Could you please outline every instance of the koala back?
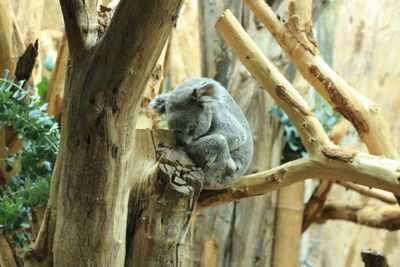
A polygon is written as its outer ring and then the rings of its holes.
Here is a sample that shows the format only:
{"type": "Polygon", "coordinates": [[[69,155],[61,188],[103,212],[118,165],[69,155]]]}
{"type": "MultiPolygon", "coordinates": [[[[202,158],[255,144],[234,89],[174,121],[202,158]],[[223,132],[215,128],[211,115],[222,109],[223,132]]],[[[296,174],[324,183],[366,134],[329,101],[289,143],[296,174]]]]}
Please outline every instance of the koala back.
{"type": "MultiPolygon", "coordinates": [[[[212,188],[217,188],[226,187],[245,173],[249,166],[252,158],[253,150],[253,145],[250,128],[246,119],[240,108],[225,88],[216,81],[206,78],[194,78],[185,81],[179,85],[174,91],[166,95],[162,95],[152,101],[149,105],[161,113],[165,113],[169,128],[174,134],[177,144],[185,148],[195,145],[201,139],[207,136],[223,136],[226,140],[228,153],[237,166],[237,169],[232,173],[226,173],[222,170],[216,170],[219,166],[204,168],[206,175],[207,184],[212,188]]],[[[204,153],[194,153],[196,156],[192,158],[199,167],[205,162],[222,151],[211,151],[211,144],[209,149],[206,148],[204,153]]]]}

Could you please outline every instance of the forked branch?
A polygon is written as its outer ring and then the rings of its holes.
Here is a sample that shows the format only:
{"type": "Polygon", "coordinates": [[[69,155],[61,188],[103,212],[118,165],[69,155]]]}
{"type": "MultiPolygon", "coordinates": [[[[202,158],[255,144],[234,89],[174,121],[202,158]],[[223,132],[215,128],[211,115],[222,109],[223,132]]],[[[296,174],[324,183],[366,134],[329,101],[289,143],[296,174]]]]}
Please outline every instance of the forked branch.
{"type": "Polygon", "coordinates": [[[245,197],[264,194],[310,177],[333,178],[344,181],[350,181],[400,194],[400,162],[359,152],[345,150],[338,147],[331,142],[317,119],[311,111],[306,102],[272,64],[266,56],[261,52],[228,9],[220,18],[216,24],[216,28],[226,42],[254,77],[285,111],[297,129],[305,147],[309,153],[310,158],[297,160],[272,169],[268,171],[243,177],[228,189],[212,192],[204,192],[199,201],[199,207],[207,207],[245,197]]]}
{"type": "Polygon", "coordinates": [[[290,1],[289,6],[289,18],[287,22],[280,21],[270,7],[263,0],[244,0],[245,3],[263,23],[273,35],[276,40],[282,48],[288,55],[306,80],[339,112],[348,120],[352,123],[367,146],[370,153],[394,159],[400,159],[399,155],[395,148],[389,127],[379,109],[372,101],[361,94],[336,73],[330,67],[320,55],[313,36],[311,24],[302,24],[297,13],[298,6],[300,1],[290,1]]]}
{"type": "Polygon", "coordinates": [[[97,1],[95,0],[82,1],[76,0],[60,0],[60,4],[62,9],[68,41],[69,48],[73,59],[77,59],[81,56],[83,52],[89,50],[94,44],[96,40],[97,36],[97,30],[98,26],[97,19],[97,1]]]}

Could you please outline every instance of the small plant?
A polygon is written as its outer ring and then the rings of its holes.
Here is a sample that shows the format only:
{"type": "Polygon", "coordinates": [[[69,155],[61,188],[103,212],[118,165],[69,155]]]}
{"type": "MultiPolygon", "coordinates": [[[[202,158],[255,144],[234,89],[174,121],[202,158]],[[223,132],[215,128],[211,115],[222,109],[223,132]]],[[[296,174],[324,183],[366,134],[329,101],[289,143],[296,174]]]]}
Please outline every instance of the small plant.
{"type": "MultiPolygon", "coordinates": [[[[269,112],[270,116],[278,116],[280,121],[284,128],[284,133],[285,145],[283,149],[283,162],[287,162],[307,155],[307,152],[303,145],[297,130],[290,121],[288,117],[284,111],[278,106],[274,105],[269,112]]],[[[315,107],[313,111],[321,123],[325,131],[328,132],[340,119],[340,115],[332,110],[331,106],[323,99],[320,95],[316,94],[315,99],[315,107]]]]}
{"type": "Polygon", "coordinates": [[[6,230],[7,234],[14,240],[15,245],[24,249],[28,249],[30,245],[29,225],[32,209],[32,207],[46,204],[48,199],[49,185],[53,167],[56,157],[58,149],[60,136],[58,123],[46,113],[47,105],[43,103],[39,96],[31,94],[31,87],[26,90],[22,88],[23,82],[14,83],[13,79],[8,79],[8,73],[6,70],[2,78],[0,78],[0,129],[7,127],[13,129],[18,137],[23,141],[23,147],[15,155],[9,155],[5,158],[0,159],[7,167],[19,162],[20,170],[16,175],[12,176],[10,181],[5,185],[0,185],[0,229],[6,230]]]}

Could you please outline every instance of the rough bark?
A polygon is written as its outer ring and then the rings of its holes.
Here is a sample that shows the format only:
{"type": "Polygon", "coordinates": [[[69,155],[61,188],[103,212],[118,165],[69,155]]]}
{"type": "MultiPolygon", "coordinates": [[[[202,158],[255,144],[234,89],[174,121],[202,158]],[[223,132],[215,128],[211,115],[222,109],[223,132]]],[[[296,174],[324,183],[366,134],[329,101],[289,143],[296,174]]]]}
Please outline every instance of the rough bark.
{"type": "MultiPolygon", "coordinates": [[[[72,62],[71,76],[65,93],[62,126],[62,136],[59,155],[63,160],[59,162],[61,171],[59,187],[51,185],[50,199],[58,195],[56,209],[48,209],[48,219],[43,221],[42,228],[56,217],[53,250],[53,266],[123,266],[125,258],[125,238],[129,190],[128,181],[132,173],[135,139],[134,127],[142,95],[152,70],[172,27],[176,21],[182,1],[121,1],[105,34],[98,42],[96,1],[61,1],[72,62]]],[[[51,248],[47,237],[46,249],[49,256],[51,248]]],[[[40,232],[46,236],[52,234],[52,229],[40,232]]],[[[57,183],[57,178],[51,182],[57,183]]]]}
{"type": "Polygon", "coordinates": [[[131,194],[129,224],[127,238],[128,246],[127,251],[126,266],[187,266],[191,256],[186,250],[189,243],[186,237],[197,199],[202,187],[203,173],[201,169],[197,168],[182,150],[172,150],[160,147],[160,144],[174,145],[173,138],[169,131],[161,130],[138,130],[137,135],[137,144],[135,150],[136,170],[133,183],[137,185],[131,194]],[[153,155],[158,154],[158,161],[153,155]]]}

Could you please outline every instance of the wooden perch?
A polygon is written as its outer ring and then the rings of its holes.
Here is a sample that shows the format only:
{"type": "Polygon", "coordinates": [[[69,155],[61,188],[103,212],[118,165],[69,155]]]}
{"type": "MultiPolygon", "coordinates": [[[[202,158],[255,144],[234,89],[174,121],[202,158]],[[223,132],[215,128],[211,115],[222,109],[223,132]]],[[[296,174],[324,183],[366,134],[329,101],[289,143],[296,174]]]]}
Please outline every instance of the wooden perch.
{"type": "Polygon", "coordinates": [[[382,206],[370,205],[359,205],[351,203],[335,203],[327,203],[320,214],[316,219],[315,223],[323,223],[328,220],[344,220],[349,221],[363,225],[372,227],[377,228],[381,228],[393,231],[400,229],[400,208],[396,205],[386,205],[382,206]]]}
{"type": "Polygon", "coordinates": [[[293,161],[267,171],[243,177],[233,184],[231,188],[212,192],[205,192],[200,196],[199,207],[207,207],[245,197],[264,194],[310,177],[333,178],[344,181],[349,181],[393,192],[398,195],[400,194],[400,162],[381,157],[373,156],[366,153],[345,150],[338,147],[331,142],[318,120],[311,111],[306,102],[260,50],[247,34],[229,10],[226,10],[216,23],[216,29],[253,76],[286,113],[291,121],[297,129],[303,143],[309,154],[309,158],[293,161]]]}

